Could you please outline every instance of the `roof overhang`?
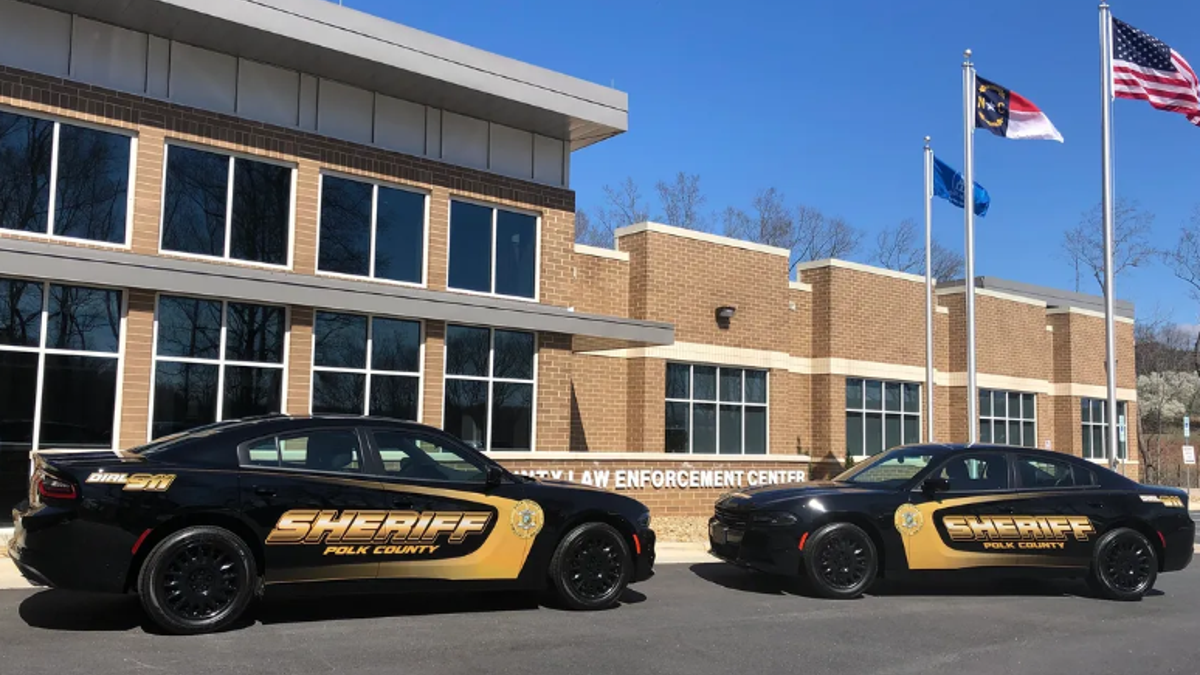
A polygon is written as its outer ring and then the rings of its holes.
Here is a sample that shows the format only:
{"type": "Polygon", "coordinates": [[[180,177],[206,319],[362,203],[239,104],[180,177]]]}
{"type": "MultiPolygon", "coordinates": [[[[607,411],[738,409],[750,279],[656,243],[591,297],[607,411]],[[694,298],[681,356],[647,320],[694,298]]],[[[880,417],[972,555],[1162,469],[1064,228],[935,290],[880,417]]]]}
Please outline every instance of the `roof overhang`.
{"type": "Polygon", "coordinates": [[[568,141],[573,151],[628,130],[628,99],[625,93],[458,43],[323,0],[25,0],[34,4],[228,54],[339,81],[376,92],[568,141]]]}
{"type": "MultiPolygon", "coordinates": [[[[1046,302],[1047,309],[1070,307],[1103,313],[1105,309],[1105,300],[1103,296],[1092,295],[987,276],[976,277],[976,289],[989,290],[1046,302]]],[[[1135,318],[1135,305],[1130,301],[1115,299],[1114,304],[1115,316],[1130,319],[1135,318]]],[[[965,286],[965,279],[959,279],[937,284],[940,291],[965,286]]]]}
{"type": "Polygon", "coordinates": [[[0,241],[0,267],[6,275],[63,283],[74,283],[128,289],[145,289],[177,294],[271,304],[310,307],[392,317],[435,320],[585,337],[607,344],[629,347],[673,344],[674,326],[664,323],[574,312],[570,309],[533,302],[319,276],[182,259],[3,237],[0,241]]]}

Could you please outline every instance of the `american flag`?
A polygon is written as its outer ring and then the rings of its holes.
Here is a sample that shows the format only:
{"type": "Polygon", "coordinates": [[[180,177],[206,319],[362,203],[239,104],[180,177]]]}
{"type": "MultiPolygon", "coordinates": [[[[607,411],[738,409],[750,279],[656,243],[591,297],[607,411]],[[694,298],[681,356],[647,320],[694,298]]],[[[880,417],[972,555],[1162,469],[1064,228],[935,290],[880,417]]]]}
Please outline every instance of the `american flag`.
{"type": "Polygon", "coordinates": [[[1117,98],[1145,100],[1157,109],[1184,114],[1194,124],[1200,127],[1200,79],[1182,56],[1158,39],[1113,17],[1112,22],[1113,52],[1112,61],[1114,93],[1117,98]]]}

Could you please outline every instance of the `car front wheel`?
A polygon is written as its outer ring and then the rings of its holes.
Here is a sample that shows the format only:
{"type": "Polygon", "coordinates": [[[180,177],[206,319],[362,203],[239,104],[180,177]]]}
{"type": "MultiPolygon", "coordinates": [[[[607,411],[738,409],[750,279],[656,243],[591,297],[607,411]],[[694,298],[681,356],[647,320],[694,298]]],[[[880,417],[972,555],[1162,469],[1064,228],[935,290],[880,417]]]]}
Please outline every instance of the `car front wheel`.
{"type": "Polygon", "coordinates": [[[1158,568],[1157,554],[1150,541],[1141,533],[1129,528],[1117,528],[1105,534],[1097,541],[1088,580],[1089,586],[1104,598],[1128,601],[1141,599],[1153,586],[1156,580],[1158,568]]]}
{"type": "Polygon", "coordinates": [[[877,551],[869,535],[856,525],[849,523],[831,523],[818,529],[807,538],[802,564],[807,583],[814,593],[823,597],[837,599],[851,599],[859,596],[869,588],[876,578],[878,567],[877,551]]]}
{"type": "Polygon", "coordinates": [[[628,583],[631,573],[630,555],[623,536],[611,526],[604,523],[588,522],[573,528],[560,542],[550,563],[549,574],[558,598],[567,608],[577,610],[599,610],[615,605],[628,583]]]}
{"type": "Polygon", "coordinates": [[[146,559],[138,578],[138,590],[141,604],[152,621],[165,631],[175,634],[198,634],[221,630],[239,618],[255,595],[257,577],[253,554],[241,538],[226,529],[209,526],[194,526],[173,533],[157,544],[146,559]]]}

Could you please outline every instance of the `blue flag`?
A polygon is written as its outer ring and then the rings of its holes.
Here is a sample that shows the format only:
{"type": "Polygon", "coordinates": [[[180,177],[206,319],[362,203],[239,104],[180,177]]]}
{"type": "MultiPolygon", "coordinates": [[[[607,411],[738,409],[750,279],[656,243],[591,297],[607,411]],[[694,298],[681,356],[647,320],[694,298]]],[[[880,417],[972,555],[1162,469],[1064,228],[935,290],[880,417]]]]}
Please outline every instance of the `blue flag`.
{"type": "MultiPolygon", "coordinates": [[[[947,200],[959,208],[964,208],[964,192],[963,188],[965,181],[963,175],[935,157],[934,178],[934,195],[947,200]]],[[[990,205],[990,197],[987,191],[976,182],[974,186],[974,211],[976,215],[981,217],[985,216],[990,205]]]]}

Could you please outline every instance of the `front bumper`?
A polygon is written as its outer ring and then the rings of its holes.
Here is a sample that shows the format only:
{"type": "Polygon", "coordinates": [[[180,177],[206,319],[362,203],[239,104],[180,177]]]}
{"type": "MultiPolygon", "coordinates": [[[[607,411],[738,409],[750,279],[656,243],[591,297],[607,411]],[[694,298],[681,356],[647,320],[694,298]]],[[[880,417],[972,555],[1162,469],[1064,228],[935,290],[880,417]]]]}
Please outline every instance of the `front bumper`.
{"type": "Polygon", "coordinates": [[[644,528],[637,533],[637,551],[635,549],[633,582],[644,581],[652,577],[654,573],[653,568],[655,557],[656,534],[652,529],[644,528]]]}
{"type": "Polygon", "coordinates": [[[778,527],[772,526],[755,526],[744,523],[723,522],[718,516],[709,520],[709,543],[713,555],[726,562],[765,573],[791,576],[799,573],[802,554],[798,547],[801,534],[795,526],[778,527]]]}

